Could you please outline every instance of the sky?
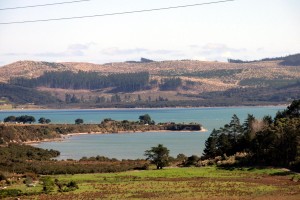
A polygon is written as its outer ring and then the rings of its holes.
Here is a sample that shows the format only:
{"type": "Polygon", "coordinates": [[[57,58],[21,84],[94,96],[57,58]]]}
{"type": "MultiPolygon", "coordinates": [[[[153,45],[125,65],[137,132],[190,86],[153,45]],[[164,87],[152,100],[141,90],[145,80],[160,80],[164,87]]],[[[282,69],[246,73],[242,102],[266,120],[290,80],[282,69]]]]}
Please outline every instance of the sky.
{"type": "MultiPolygon", "coordinates": [[[[56,62],[88,62],[101,64],[111,62],[119,62],[133,60],[138,60],[142,57],[158,61],[190,59],[208,61],[227,61],[228,58],[250,60],[300,53],[300,0],[236,0],[230,2],[159,11],[81,19],[2,25],[0,24],[0,66],[21,60],[30,60],[56,62]]],[[[11,10],[1,10],[3,8],[63,2],[73,0],[0,0],[0,19],[0,23],[8,22],[93,15],[176,6],[214,2],[214,0],[94,0],[77,3],[11,10]]]]}

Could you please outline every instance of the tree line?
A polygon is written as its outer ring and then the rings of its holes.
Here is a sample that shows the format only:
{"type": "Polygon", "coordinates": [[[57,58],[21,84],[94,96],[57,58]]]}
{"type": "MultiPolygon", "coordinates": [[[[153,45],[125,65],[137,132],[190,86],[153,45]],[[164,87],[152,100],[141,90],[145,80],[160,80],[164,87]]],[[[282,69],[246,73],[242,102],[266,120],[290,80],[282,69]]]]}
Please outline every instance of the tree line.
{"type": "MultiPolygon", "coordinates": [[[[19,116],[11,116],[5,117],[3,121],[6,122],[13,123],[17,122],[18,123],[28,123],[30,124],[36,122],[36,121],[35,117],[27,115],[23,115],[19,116]]],[[[49,119],[47,119],[43,117],[42,117],[38,119],[38,122],[41,124],[48,124],[52,121],[49,119]]]]}
{"type": "Polygon", "coordinates": [[[110,87],[115,87],[117,91],[133,91],[140,90],[146,87],[149,83],[149,78],[150,76],[148,72],[124,73],[106,75],[102,75],[97,72],[88,72],[80,71],[77,73],[70,71],[61,71],[59,72],[45,72],[42,76],[35,78],[30,79],[22,77],[11,78],[9,83],[13,85],[17,85],[25,87],[33,88],[42,86],[52,88],[75,89],[87,89],[92,90],[110,87]]]}
{"type": "Polygon", "coordinates": [[[242,125],[238,117],[234,115],[229,123],[218,129],[214,129],[208,138],[205,143],[204,158],[208,159],[212,159],[218,156],[230,156],[242,151],[247,154],[246,158],[242,162],[247,165],[267,165],[288,167],[300,170],[300,100],[296,100],[283,111],[279,111],[276,115],[274,119],[270,116],[265,116],[262,120],[258,120],[252,115],[248,115],[248,116],[242,125]]]}

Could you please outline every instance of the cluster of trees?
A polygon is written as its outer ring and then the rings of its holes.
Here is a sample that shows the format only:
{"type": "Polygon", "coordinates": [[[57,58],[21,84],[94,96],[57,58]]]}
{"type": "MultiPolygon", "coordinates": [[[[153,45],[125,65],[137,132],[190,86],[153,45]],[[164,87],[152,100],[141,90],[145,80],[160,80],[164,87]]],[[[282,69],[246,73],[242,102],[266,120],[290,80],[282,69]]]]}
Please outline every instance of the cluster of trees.
{"type": "Polygon", "coordinates": [[[72,95],[67,93],[65,95],[65,102],[68,103],[80,103],[80,99],[78,99],[75,95],[75,94],[72,95]]]}
{"type": "Polygon", "coordinates": [[[126,63],[147,63],[156,62],[153,60],[141,57],[140,61],[126,61],[126,63]]]}
{"type": "MultiPolygon", "coordinates": [[[[5,120],[2,121],[7,122],[13,123],[15,122],[22,123],[26,124],[24,123],[28,123],[30,124],[36,122],[36,121],[35,117],[26,115],[21,115],[23,116],[9,116],[3,119],[5,120]]],[[[49,119],[47,119],[43,117],[42,117],[38,119],[38,123],[43,124],[48,124],[52,121],[49,119]]]]}
{"type": "Polygon", "coordinates": [[[182,154],[178,154],[176,158],[169,156],[169,154],[170,150],[166,147],[161,144],[156,145],[158,146],[151,147],[151,149],[145,151],[144,156],[146,156],[146,160],[150,161],[150,163],[156,165],[156,168],[159,169],[163,169],[163,167],[169,166],[171,163],[176,164],[177,164],[177,166],[189,167],[192,166],[198,166],[198,162],[200,159],[201,158],[195,155],[194,155],[187,157],[186,155],[182,154]]]}
{"type": "Polygon", "coordinates": [[[15,122],[22,123],[26,124],[24,123],[28,123],[30,124],[35,122],[36,120],[33,116],[23,115],[21,116],[16,117],[14,116],[9,116],[5,118],[4,117],[4,122],[15,122]]]}
{"type": "Polygon", "coordinates": [[[235,115],[233,116],[231,122],[218,130],[213,130],[209,137],[205,142],[204,157],[207,158],[214,158],[218,156],[228,155],[227,156],[236,154],[238,152],[243,152],[247,153],[246,164],[251,164],[268,165],[290,167],[300,169],[300,100],[296,100],[285,110],[277,113],[274,119],[269,116],[265,116],[262,121],[255,119],[253,115],[249,115],[243,124],[240,123],[239,118],[235,115]]]}
{"type": "Polygon", "coordinates": [[[140,90],[148,86],[150,77],[148,72],[127,73],[114,74],[106,75],[101,75],[96,72],[88,72],[80,71],[77,73],[70,71],[61,71],[59,72],[46,72],[41,76],[36,78],[30,79],[19,77],[10,79],[10,84],[17,85],[25,87],[33,88],[41,86],[53,88],[76,89],[87,89],[92,90],[110,87],[115,87],[117,91],[133,91],[140,90]]]}
{"type": "Polygon", "coordinates": [[[40,118],[39,118],[38,122],[41,124],[48,124],[52,121],[49,119],[47,119],[43,117],[42,117],[40,118]]]}
{"type": "Polygon", "coordinates": [[[161,84],[159,86],[161,91],[162,90],[175,90],[180,86],[182,85],[182,80],[179,78],[166,78],[168,79],[163,79],[161,84]]]}

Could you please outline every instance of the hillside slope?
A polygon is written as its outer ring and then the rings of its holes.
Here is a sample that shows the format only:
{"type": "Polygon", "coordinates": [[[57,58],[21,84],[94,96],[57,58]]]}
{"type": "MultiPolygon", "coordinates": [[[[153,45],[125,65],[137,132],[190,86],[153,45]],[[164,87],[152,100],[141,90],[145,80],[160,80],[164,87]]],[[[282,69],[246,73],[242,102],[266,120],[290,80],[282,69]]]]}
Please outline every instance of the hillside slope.
{"type": "Polygon", "coordinates": [[[281,103],[298,97],[300,74],[300,66],[293,66],[283,65],[281,59],[269,60],[234,63],[216,62],[209,62],[189,60],[173,61],[149,62],[129,62],[101,64],[68,62],[56,63],[50,62],[20,61],[0,67],[0,82],[8,83],[10,79],[17,77],[22,77],[30,79],[42,76],[46,72],[56,72],[69,71],[75,73],[80,71],[93,72],[97,72],[102,76],[119,73],[148,72],[150,76],[149,86],[141,90],[128,92],[115,90],[112,88],[102,88],[99,90],[93,90],[81,88],[81,90],[77,90],[73,88],[52,88],[46,85],[42,85],[36,89],[49,92],[64,102],[66,94],[70,94],[74,95],[84,103],[97,103],[97,99],[101,98],[105,98],[105,102],[111,101],[115,94],[118,94],[118,103],[131,103],[145,101],[149,102],[154,101],[176,101],[203,100],[213,98],[219,100],[232,101],[232,98],[237,99],[240,103],[252,101],[256,102],[260,100],[265,101],[280,101],[281,103]],[[181,79],[179,87],[165,90],[161,86],[166,79],[181,79]],[[247,93],[254,95],[252,98],[247,97],[247,93]]]}

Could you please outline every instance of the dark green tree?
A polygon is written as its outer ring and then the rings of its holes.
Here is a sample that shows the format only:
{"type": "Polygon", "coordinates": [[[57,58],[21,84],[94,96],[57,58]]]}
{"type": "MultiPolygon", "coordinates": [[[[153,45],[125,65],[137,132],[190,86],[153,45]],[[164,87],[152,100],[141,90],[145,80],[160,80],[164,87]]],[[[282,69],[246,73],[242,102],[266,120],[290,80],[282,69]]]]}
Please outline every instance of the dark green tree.
{"type": "Polygon", "coordinates": [[[166,166],[168,165],[169,159],[169,150],[161,144],[160,144],[156,147],[151,147],[151,149],[150,150],[146,150],[144,155],[147,157],[147,160],[150,160],[152,164],[155,164],[157,168],[157,169],[161,169],[166,166]]]}
{"type": "Polygon", "coordinates": [[[202,151],[204,152],[203,155],[205,158],[213,158],[217,156],[218,154],[217,142],[218,140],[218,131],[214,129],[213,130],[212,132],[206,141],[205,142],[205,149],[202,151]]]}
{"type": "Polygon", "coordinates": [[[160,90],[175,90],[180,86],[182,85],[182,80],[179,78],[171,78],[169,79],[164,79],[162,80],[162,84],[160,86],[160,90]]]}
{"type": "Polygon", "coordinates": [[[16,120],[17,122],[28,123],[30,124],[35,122],[36,120],[33,116],[23,115],[21,116],[16,117],[16,120]]]}
{"type": "Polygon", "coordinates": [[[39,118],[38,122],[42,124],[45,124],[46,122],[46,118],[42,117],[40,118],[39,118]]]}
{"type": "Polygon", "coordinates": [[[39,118],[38,122],[41,124],[47,124],[51,122],[51,120],[49,119],[47,119],[43,117],[39,118]]]}
{"type": "Polygon", "coordinates": [[[146,124],[153,124],[154,126],[155,123],[151,118],[149,114],[147,114],[139,116],[139,119],[141,123],[146,124]]]}
{"type": "Polygon", "coordinates": [[[16,122],[16,117],[14,116],[9,116],[5,118],[4,117],[4,122],[16,122]]]}
{"type": "Polygon", "coordinates": [[[294,100],[284,111],[280,112],[277,113],[275,119],[276,121],[276,119],[289,117],[290,118],[296,117],[299,118],[300,116],[300,99],[298,100],[294,100]]]}
{"type": "Polygon", "coordinates": [[[84,120],[80,118],[79,118],[75,120],[75,124],[83,124],[84,122],[84,120]]]}

